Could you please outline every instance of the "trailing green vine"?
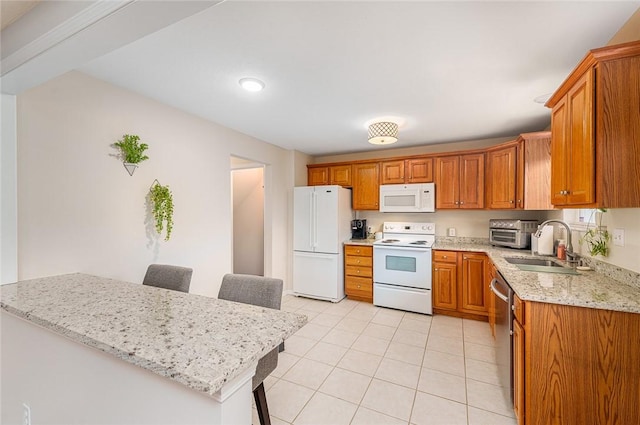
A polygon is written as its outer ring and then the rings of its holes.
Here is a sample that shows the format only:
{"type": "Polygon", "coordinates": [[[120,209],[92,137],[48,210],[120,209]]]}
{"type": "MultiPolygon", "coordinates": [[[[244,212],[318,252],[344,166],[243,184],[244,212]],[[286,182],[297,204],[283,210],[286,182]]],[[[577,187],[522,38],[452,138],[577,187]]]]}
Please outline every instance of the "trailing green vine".
{"type": "Polygon", "coordinates": [[[173,227],[173,197],[168,185],[164,186],[157,182],[150,188],[150,198],[152,202],[153,209],[152,211],[155,222],[155,229],[160,235],[166,226],[166,234],[165,241],[169,241],[173,227]]]}
{"type": "Polygon", "coordinates": [[[124,162],[127,163],[137,164],[150,158],[143,153],[149,146],[145,143],[139,143],[140,137],[136,135],[125,134],[121,140],[120,140],[112,145],[120,149],[121,157],[124,162]]]}
{"type": "Polygon", "coordinates": [[[589,220],[591,223],[591,218],[595,213],[599,212],[601,213],[596,215],[598,222],[595,228],[587,228],[585,235],[580,239],[580,243],[586,242],[588,246],[590,255],[593,256],[601,255],[604,257],[608,256],[609,252],[609,247],[608,242],[610,241],[611,237],[610,233],[602,228],[602,215],[608,211],[604,208],[599,208],[601,209],[594,210],[589,220]]]}

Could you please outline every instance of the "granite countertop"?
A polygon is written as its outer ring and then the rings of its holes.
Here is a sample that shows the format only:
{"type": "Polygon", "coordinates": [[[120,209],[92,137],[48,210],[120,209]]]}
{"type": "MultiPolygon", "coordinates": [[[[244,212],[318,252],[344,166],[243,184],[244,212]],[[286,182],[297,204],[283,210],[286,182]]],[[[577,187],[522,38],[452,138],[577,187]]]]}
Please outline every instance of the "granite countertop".
{"type": "Polygon", "coordinates": [[[367,239],[351,239],[344,242],[345,245],[357,245],[372,246],[376,239],[370,238],[367,239]]]}
{"type": "Polygon", "coordinates": [[[578,275],[522,271],[515,265],[507,262],[503,257],[534,257],[529,251],[495,247],[487,244],[475,243],[462,243],[440,242],[436,241],[432,249],[446,250],[482,252],[486,253],[521,300],[603,309],[626,312],[640,313],[640,284],[635,273],[630,273],[628,280],[617,280],[595,271],[577,271],[578,275]]]}
{"type": "Polygon", "coordinates": [[[77,273],[37,279],[0,286],[0,307],[6,311],[78,342],[95,348],[209,395],[214,395],[223,386],[305,324],[308,319],[303,315],[222,300],[77,273]]]}

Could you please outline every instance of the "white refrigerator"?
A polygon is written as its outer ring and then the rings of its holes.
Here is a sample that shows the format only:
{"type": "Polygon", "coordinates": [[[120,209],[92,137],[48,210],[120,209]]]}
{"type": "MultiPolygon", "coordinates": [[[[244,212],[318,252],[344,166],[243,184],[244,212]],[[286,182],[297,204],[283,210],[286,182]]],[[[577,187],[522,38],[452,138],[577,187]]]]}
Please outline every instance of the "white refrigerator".
{"type": "Polygon", "coordinates": [[[343,242],[351,238],[351,221],[353,214],[351,208],[351,190],[335,185],[329,186],[294,187],[294,251],[293,274],[293,291],[295,295],[336,302],[344,298],[343,242]]]}

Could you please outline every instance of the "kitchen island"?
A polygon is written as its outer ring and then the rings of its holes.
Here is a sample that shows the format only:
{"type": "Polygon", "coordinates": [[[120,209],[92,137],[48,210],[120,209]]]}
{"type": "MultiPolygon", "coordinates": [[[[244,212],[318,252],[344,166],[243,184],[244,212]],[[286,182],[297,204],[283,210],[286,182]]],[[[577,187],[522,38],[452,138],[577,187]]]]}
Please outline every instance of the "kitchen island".
{"type": "Polygon", "coordinates": [[[164,423],[251,424],[251,380],[259,359],[304,325],[307,319],[302,315],[77,273],[24,281],[0,287],[0,302],[2,318],[2,423],[22,423],[24,404],[29,406],[34,423],[96,424],[101,423],[164,423]]]}

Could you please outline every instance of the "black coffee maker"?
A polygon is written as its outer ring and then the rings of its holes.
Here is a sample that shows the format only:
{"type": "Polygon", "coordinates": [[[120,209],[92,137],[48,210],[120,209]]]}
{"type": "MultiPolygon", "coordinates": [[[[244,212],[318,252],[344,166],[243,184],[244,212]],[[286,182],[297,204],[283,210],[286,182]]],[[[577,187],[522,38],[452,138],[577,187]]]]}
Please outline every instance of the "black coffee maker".
{"type": "Polygon", "coordinates": [[[367,230],[366,219],[356,219],[351,221],[352,239],[367,239],[367,230]]]}

